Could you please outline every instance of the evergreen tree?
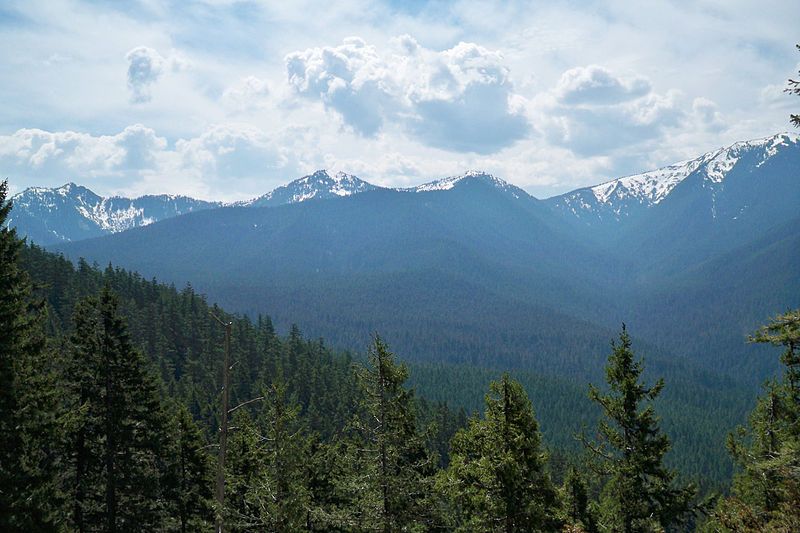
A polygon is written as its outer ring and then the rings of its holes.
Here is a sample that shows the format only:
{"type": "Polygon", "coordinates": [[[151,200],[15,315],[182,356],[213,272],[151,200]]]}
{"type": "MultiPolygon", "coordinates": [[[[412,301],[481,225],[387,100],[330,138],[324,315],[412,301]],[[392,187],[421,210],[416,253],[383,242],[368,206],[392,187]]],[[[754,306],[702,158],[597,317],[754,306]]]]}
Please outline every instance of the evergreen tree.
{"type": "Polygon", "coordinates": [[[8,187],[7,180],[0,183],[0,531],[46,531],[54,528],[57,521],[58,497],[54,480],[58,459],[54,454],[58,436],[57,390],[52,370],[52,359],[46,349],[43,327],[44,309],[32,296],[32,286],[27,273],[19,267],[19,254],[24,244],[6,224],[12,205],[7,199],[8,187]]]}
{"type": "MultiPolygon", "coordinates": [[[[797,95],[800,95],[800,80],[788,79],[788,86],[785,90],[786,92],[797,95]]],[[[800,127],[800,114],[791,114],[790,119],[791,123],[796,127],[800,127]]],[[[800,44],[796,45],[796,46],[799,52],[800,50],[800,44]]],[[[800,74],[800,72],[797,73],[800,74]]]]}
{"type": "Polygon", "coordinates": [[[286,386],[278,380],[264,396],[265,407],[255,421],[246,412],[238,413],[234,423],[236,430],[230,444],[231,458],[228,468],[229,495],[226,499],[227,515],[234,531],[266,531],[284,533],[306,529],[311,511],[308,462],[311,458],[311,442],[298,418],[299,406],[287,398],[286,386]]]}
{"type": "Polygon", "coordinates": [[[564,479],[562,490],[562,497],[564,505],[566,523],[576,531],[582,531],[588,533],[593,533],[597,531],[597,526],[593,508],[589,496],[589,490],[588,485],[582,474],[574,466],[570,466],[564,479]]]}
{"type": "Polygon", "coordinates": [[[768,383],[766,394],[759,399],[749,419],[749,428],[740,428],[728,439],[729,450],[741,469],[734,479],[732,497],[721,501],[714,514],[713,526],[725,530],[733,531],[752,530],[775,531],[800,531],[800,310],[793,310],[776,317],[750,338],[752,342],[771,344],[785,348],[780,360],[785,367],[781,381],[768,383]]]}
{"type": "Polygon", "coordinates": [[[486,409],[484,418],[472,418],[467,428],[458,432],[452,440],[449,467],[440,480],[440,485],[451,501],[454,511],[457,531],[515,532],[560,531],[561,523],[557,516],[559,504],[557,493],[546,470],[546,455],[543,449],[539,430],[530,401],[521,385],[505,374],[502,379],[491,383],[489,392],[486,396],[486,409]]]}
{"type": "Polygon", "coordinates": [[[177,402],[171,402],[171,415],[169,423],[169,446],[165,462],[165,474],[163,479],[164,497],[166,501],[169,530],[183,533],[209,529],[213,521],[212,492],[211,488],[213,482],[210,459],[205,450],[203,435],[185,406],[177,402]]]}
{"type": "Polygon", "coordinates": [[[393,355],[380,337],[376,335],[369,351],[368,366],[359,368],[357,374],[362,393],[361,415],[351,425],[357,436],[350,450],[353,478],[349,480],[355,530],[391,532],[422,529],[431,520],[430,511],[424,503],[431,490],[434,461],[425,446],[425,437],[418,431],[413,391],[403,387],[409,373],[405,365],[395,363],[393,355]]]}
{"type": "Polygon", "coordinates": [[[297,531],[306,526],[310,504],[308,471],[305,464],[310,455],[310,441],[306,434],[302,423],[298,420],[300,406],[288,399],[286,387],[281,381],[276,381],[265,396],[265,408],[262,413],[261,426],[266,428],[262,444],[264,451],[263,457],[265,464],[264,473],[258,481],[252,496],[257,501],[260,514],[260,522],[266,530],[282,533],[297,531]]]}
{"type": "Polygon", "coordinates": [[[691,514],[690,503],[696,491],[690,486],[680,487],[674,482],[676,474],[663,465],[663,459],[670,447],[669,438],[661,432],[652,403],[664,388],[662,379],[650,388],[642,383],[643,362],[635,359],[629,335],[624,325],[618,343],[613,343],[606,370],[607,381],[610,390],[604,394],[591,385],[589,397],[600,405],[605,419],[600,422],[598,433],[599,442],[593,443],[584,438],[584,442],[598,463],[600,474],[608,478],[601,496],[601,514],[599,526],[602,531],[632,533],[661,531],[682,524],[691,514]]]}
{"type": "Polygon", "coordinates": [[[71,358],[67,372],[73,418],[69,439],[72,470],[65,483],[70,493],[73,527],[80,531],[138,531],[163,528],[163,502],[160,491],[161,464],[165,456],[166,436],[157,383],[141,353],[133,348],[124,320],[119,316],[118,299],[106,286],[98,297],[88,297],[76,305],[71,358]]]}

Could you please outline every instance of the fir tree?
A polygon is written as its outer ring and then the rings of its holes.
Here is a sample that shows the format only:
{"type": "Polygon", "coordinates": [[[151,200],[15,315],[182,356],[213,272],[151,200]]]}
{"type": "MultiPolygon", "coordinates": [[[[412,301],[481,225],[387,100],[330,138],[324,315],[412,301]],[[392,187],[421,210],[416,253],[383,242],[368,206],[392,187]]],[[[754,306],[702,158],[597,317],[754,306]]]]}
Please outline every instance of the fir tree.
{"type": "Polygon", "coordinates": [[[559,504],[557,493],[546,470],[546,455],[543,449],[539,430],[530,401],[521,385],[506,374],[500,381],[492,382],[486,398],[485,418],[472,418],[467,428],[458,432],[452,440],[449,467],[440,480],[440,485],[451,501],[454,511],[457,531],[515,532],[560,531],[561,523],[557,516],[559,504]]]}
{"type": "Polygon", "coordinates": [[[349,479],[356,530],[391,532],[424,528],[431,518],[425,502],[430,492],[434,467],[433,459],[425,446],[425,437],[418,432],[413,391],[403,387],[409,373],[405,365],[395,363],[393,355],[380,337],[376,335],[369,351],[368,366],[357,369],[357,377],[363,394],[361,408],[362,414],[351,425],[357,436],[350,451],[353,478],[349,479]]]}
{"type": "MultiPolygon", "coordinates": [[[[800,95],[800,79],[797,80],[793,79],[788,79],[788,87],[784,90],[791,94],[800,95]]],[[[790,114],[790,122],[796,127],[800,127],[800,114],[790,114]]],[[[796,47],[800,52],[800,43],[796,47]]]]}
{"type": "Polygon", "coordinates": [[[581,472],[577,470],[574,466],[570,466],[564,479],[562,490],[562,495],[566,520],[566,523],[576,531],[582,531],[588,533],[595,533],[597,529],[596,519],[594,515],[594,510],[589,497],[589,490],[588,485],[581,472]]]}
{"type": "Polygon", "coordinates": [[[758,399],[756,406],[749,419],[749,428],[740,428],[729,438],[728,445],[731,453],[741,470],[735,477],[731,497],[721,501],[714,514],[713,526],[729,531],[752,530],[777,531],[800,531],[800,310],[793,310],[776,317],[750,337],[752,342],[771,344],[785,348],[780,359],[785,368],[781,381],[768,383],[766,394],[758,399]]]}
{"type": "Polygon", "coordinates": [[[266,428],[262,440],[264,466],[263,474],[258,480],[251,497],[258,502],[260,522],[266,530],[282,533],[297,531],[306,526],[310,506],[309,493],[309,473],[305,466],[310,454],[310,441],[299,418],[300,406],[287,398],[286,386],[280,381],[276,381],[265,395],[265,408],[262,413],[261,426],[266,428]]]}
{"type": "Polygon", "coordinates": [[[55,479],[55,470],[58,466],[54,451],[59,438],[57,391],[51,364],[52,359],[46,349],[43,327],[44,309],[32,296],[32,285],[28,276],[19,266],[19,254],[24,244],[6,224],[12,205],[7,199],[8,185],[4,180],[0,185],[0,531],[46,531],[54,528],[57,521],[58,501],[55,479]]]}
{"type": "Polygon", "coordinates": [[[209,529],[213,521],[212,492],[211,488],[213,483],[210,458],[204,450],[204,442],[202,434],[185,406],[176,402],[171,402],[171,415],[169,423],[169,446],[165,460],[163,483],[169,525],[169,529],[183,533],[209,529]]]}
{"type": "Polygon", "coordinates": [[[119,316],[117,297],[106,286],[98,298],[90,297],[83,300],[76,306],[74,331],[71,337],[72,353],[67,375],[70,388],[74,420],[69,437],[73,467],[66,486],[70,490],[73,527],[80,531],[101,529],[108,532],[163,528],[163,504],[159,481],[166,443],[166,435],[157,383],[141,353],[133,348],[124,320],[119,316]]]}
{"type": "Polygon", "coordinates": [[[607,381],[610,390],[605,394],[590,385],[589,397],[600,405],[604,418],[599,425],[598,436],[599,442],[593,443],[584,438],[584,442],[598,463],[599,473],[607,478],[601,497],[601,514],[599,526],[602,531],[629,533],[641,533],[659,531],[683,523],[691,513],[690,503],[695,491],[692,486],[678,487],[675,482],[676,474],[663,465],[663,459],[670,447],[669,438],[661,432],[652,403],[664,388],[662,379],[650,388],[641,382],[643,363],[635,359],[629,335],[624,325],[618,343],[613,343],[606,370],[607,381]]]}

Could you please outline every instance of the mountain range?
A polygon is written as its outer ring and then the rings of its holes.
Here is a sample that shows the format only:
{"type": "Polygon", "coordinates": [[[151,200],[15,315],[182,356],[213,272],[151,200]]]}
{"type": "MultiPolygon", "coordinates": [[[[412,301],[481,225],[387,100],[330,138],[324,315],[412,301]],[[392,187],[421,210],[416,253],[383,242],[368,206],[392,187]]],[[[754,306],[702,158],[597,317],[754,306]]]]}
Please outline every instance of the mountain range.
{"type": "Polygon", "coordinates": [[[678,363],[749,382],[759,381],[770,372],[770,363],[750,357],[745,336],[768,315],[800,302],[800,140],[797,135],[783,134],[736,144],[666,168],[618,179],[541,201],[494,176],[474,171],[407,189],[377,188],[353,176],[319,171],[250,202],[204,209],[97,238],[64,242],[54,247],[70,257],[119,265],[178,285],[188,282],[228,308],[254,315],[267,312],[284,328],[294,321],[338,346],[360,349],[372,331],[382,331],[409,359],[513,366],[551,373],[580,372],[595,376],[602,366],[604,346],[622,320],[649,346],[658,367],[667,372],[678,363]]]}
{"type": "MultiPolygon", "coordinates": [[[[104,198],[81,186],[69,183],[57,188],[31,187],[14,196],[15,210],[11,223],[32,241],[45,246],[61,242],[71,242],[123,231],[194,211],[230,206],[267,207],[325,199],[340,198],[383,188],[342,172],[331,175],[326,170],[319,170],[254,199],[227,204],[171,195],[157,195],[129,198],[117,196],[104,198]]],[[[798,138],[796,134],[783,133],[762,139],[740,142],[664,168],[611,180],[595,186],[578,189],[543,201],[557,216],[582,228],[601,228],[595,234],[619,233],[619,227],[631,226],[670,196],[680,196],[682,190],[694,186],[703,189],[712,218],[720,217],[738,219],[752,206],[736,204],[742,212],[727,212],[725,202],[717,204],[717,198],[725,195],[725,189],[742,174],[758,173],[761,166],[774,164],[776,160],[797,149],[798,138]]],[[[427,192],[449,190],[464,180],[481,179],[520,198],[534,199],[523,190],[495,177],[479,171],[469,171],[462,175],[445,178],[409,188],[392,190],[407,192],[427,192]]]]}

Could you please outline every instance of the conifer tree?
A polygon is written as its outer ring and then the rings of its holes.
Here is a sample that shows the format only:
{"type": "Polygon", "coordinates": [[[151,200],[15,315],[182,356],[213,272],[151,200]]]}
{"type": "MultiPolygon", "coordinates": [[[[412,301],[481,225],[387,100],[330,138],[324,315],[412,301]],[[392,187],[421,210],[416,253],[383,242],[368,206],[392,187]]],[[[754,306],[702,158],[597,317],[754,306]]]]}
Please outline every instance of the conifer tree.
{"type": "Polygon", "coordinates": [[[263,396],[264,408],[255,421],[247,412],[237,413],[234,423],[236,429],[231,444],[231,462],[227,465],[230,497],[226,498],[227,515],[235,531],[266,531],[285,533],[306,529],[311,511],[308,462],[311,454],[311,443],[299,418],[299,406],[288,398],[285,385],[278,379],[263,396]]]}
{"type": "MultiPolygon", "coordinates": [[[[784,90],[791,94],[800,95],[800,79],[788,79],[788,87],[784,90]]],[[[800,127],[800,114],[790,114],[790,122],[796,127],[800,127]]],[[[796,48],[800,51],[800,44],[796,44],[796,48]]],[[[797,73],[800,75],[800,72],[797,73]]]]}
{"type": "Polygon", "coordinates": [[[566,520],[567,524],[572,527],[574,531],[581,531],[587,533],[595,533],[597,530],[596,520],[590,499],[588,485],[582,474],[574,466],[570,466],[564,479],[562,490],[562,495],[566,520]]]}
{"type": "Polygon", "coordinates": [[[72,353],[67,375],[70,388],[73,422],[69,437],[72,461],[71,475],[66,479],[66,487],[70,492],[73,527],[80,531],[100,529],[109,532],[163,528],[163,500],[160,493],[160,464],[163,460],[166,444],[166,435],[157,383],[141,353],[133,348],[125,323],[119,314],[117,298],[106,285],[99,297],[89,297],[79,302],[75,309],[74,331],[71,337],[72,353]]]}
{"type": "Polygon", "coordinates": [[[591,385],[588,397],[600,405],[604,418],[598,427],[598,443],[584,438],[584,443],[597,461],[599,473],[607,478],[601,497],[601,514],[599,525],[601,531],[628,533],[656,532],[681,524],[688,518],[691,511],[690,502],[696,492],[692,486],[679,487],[675,482],[676,474],[664,466],[663,459],[670,447],[669,438],[659,429],[659,422],[652,404],[663,388],[663,379],[649,388],[642,382],[643,362],[635,359],[629,334],[623,324],[618,343],[614,341],[606,369],[609,391],[605,394],[591,385]]]}
{"type": "Polygon", "coordinates": [[[305,464],[310,454],[310,442],[301,423],[298,418],[300,409],[298,405],[287,398],[286,386],[280,380],[275,382],[265,396],[265,408],[262,413],[261,425],[266,428],[263,437],[264,458],[265,464],[264,475],[257,481],[253,496],[259,503],[260,521],[267,530],[279,533],[287,533],[300,530],[306,525],[310,505],[308,471],[305,464]]]}
{"type": "Polygon", "coordinates": [[[756,406],[749,419],[749,428],[740,428],[728,439],[729,450],[741,469],[734,479],[731,497],[721,501],[714,514],[713,527],[729,531],[753,530],[774,531],[800,531],[800,310],[794,310],[775,317],[752,336],[751,342],[771,344],[785,348],[780,359],[785,368],[781,381],[767,383],[766,394],[758,399],[756,406]]]}
{"type": "Polygon", "coordinates": [[[403,387],[409,373],[406,366],[395,362],[394,356],[380,337],[376,335],[369,351],[368,366],[359,368],[356,373],[362,392],[361,414],[351,425],[358,437],[351,448],[353,478],[349,479],[353,505],[352,514],[356,530],[389,532],[423,529],[431,518],[425,501],[431,491],[434,462],[425,445],[424,436],[418,431],[413,391],[403,387]]]}
{"type": "Polygon", "coordinates": [[[167,510],[169,530],[184,533],[192,531],[208,530],[213,522],[212,492],[211,488],[213,483],[210,458],[206,452],[201,431],[195,423],[186,407],[178,402],[173,401],[170,408],[171,414],[169,422],[169,443],[164,465],[163,489],[167,510]]]}
{"type": "Polygon", "coordinates": [[[530,401],[522,386],[505,374],[500,381],[492,382],[486,398],[486,409],[484,417],[471,419],[467,428],[457,432],[451,444],[450,465],[439,481],[443,491],[448,495],[454,509],[456,530],[461,531],[511,532],[560,531],[561,523],[557,515],[559,504],[558,496],[546,470],[546,455],[542,446],[539,430],[530,401]]]}
{"type": "Polygon", "coordinates": [[[44,308],[32,297],[32,285],[28,276],[19,266],[19,256],[23,243],[17,236],[15,230],[6,226],[12,204],[7,200],[8,182],[3,180],[0,184],[0,531],[52,530],[58,521],[56,514],[58,507],[54,469],[59,468],[54,453],[59,433],[56,384],[52,370],[52,358],[46,349],[43,327],[44,308]]]}

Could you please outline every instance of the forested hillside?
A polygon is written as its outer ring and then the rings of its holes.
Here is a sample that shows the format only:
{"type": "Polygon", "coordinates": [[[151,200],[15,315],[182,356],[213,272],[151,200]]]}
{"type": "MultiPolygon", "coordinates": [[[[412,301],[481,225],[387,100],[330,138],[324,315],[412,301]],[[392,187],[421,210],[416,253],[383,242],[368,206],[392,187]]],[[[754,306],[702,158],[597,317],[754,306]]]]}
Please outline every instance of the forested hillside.
{"type": "MultiPolygon", "coordinates": [[[[281,338],[267,316],[253,321],[209,305],[188,286],[180,291],[120,269],[77,265],[35,247],[24,247],[9,229],[3,229],[6,317],[16,317],[16,328],[4,331],[5,400],[21,440],[6,442],[6,465],[25,463],[13,476],[5,469],[6,528],[128,530],[132,524],[170,531],[209,527],[215,515],[211,492],[219,408],[223,331],[213,316],[233,323],[231,403],[234,408],[227,472],[228,492],[222,516],[231,531],[367,530],[382,524],[393,530],[401,524],[425,530],[472,530],[499,518],[510,520],[516,530],[556,530],[567,524],[593,532],[604,519],[691,526],[705,520],[687,480],[695,478],[702,494],[726,486],[731,471],[719,451],[726,428],[721,421],[742,413],[720,412],[717,383],[689,395],[661,385],[644,375],[626,331],[619,337],[607,366],[610,389],[593,387],[587,398],[587,385],[524,372],[515,373],[515,379],[473,366],[421,364],[408,368],[398,363],[384,343],[376,338],[367,357],[331,351],[322,340],[304,340],[296,326],[281,338]],[[611,428],[628,426],[613,404],[625,387],[642,382],[631,412],[653,443],[642,449],[649,463],[627,462],[612,451],[620,445],[611,428]],[[495,470],[493,454],[504,453],[512,472],[495,470]],[[642,474],[645,486],[609,489],[642,474]],[[600,466],[592,471],[581,465],[593,456],[600,466]],[[595,437],[592,429],[603,417],[609,420],[595,437]],[[524,479],[525,491],[503,492],[524,479]],[[516,432],[525,439],[500,438],[504,431],[516,432]],[[627,515],[619,505],[638,499],[627,515]],[[486,488],[479,480],[497,480],[497,488],[486,488]],[[663,433],[652,409],[664,415],[663,433]],[[493,379],[486,403],[479,401],[493,379]],[[393,469],[378,460],[385,453],[393,469]],[[406,387],[416,385],[419,398],[406,387]],[[476,411],[468,425],[466,412],[476,411]]],[[[727,502],[713,518],[729,520],[747,499],[727,502]]],[[[795,363],[792,355],[783,358],[791,370],[795,363]]]]}

